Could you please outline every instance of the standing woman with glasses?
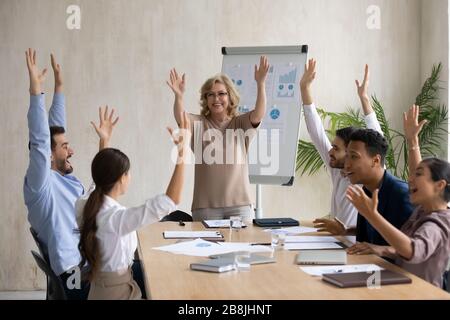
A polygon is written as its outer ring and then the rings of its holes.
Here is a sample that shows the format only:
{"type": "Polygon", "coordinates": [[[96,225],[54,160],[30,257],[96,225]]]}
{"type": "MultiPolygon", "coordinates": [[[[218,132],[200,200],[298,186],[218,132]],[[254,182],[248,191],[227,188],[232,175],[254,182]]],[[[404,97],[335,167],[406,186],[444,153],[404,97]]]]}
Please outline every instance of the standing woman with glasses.
{"type": "MultiPolygon", "coordinates": [[[[240,216],[244,219],[250,219],[253,213],[251,205],[247,155],[250,140],[255,134],[266,112],[266,101],[265,82],[269,68],[268,58],[263,55],[260,59],[259,67],[255,65],[254,78],[256,82],[257,92],[255,107],[252,111],[238,115],[239,95],[231,80],[224,74],[217,75],[207,80],[201,88],[200,104],[201,108],[200,115],[190,114],[192,136],[191,147],[195,156],[195,176],[192,212],[194,222],[209,219],[227,219],[232,216],[240,216]]],[[[167,83],[174,93],[174,115],[176,120],[179,124],[185,108],[183,98],[186,82],[184,73],[181,77],[174,68],[170,72],[170,79],[167,83]]]]}

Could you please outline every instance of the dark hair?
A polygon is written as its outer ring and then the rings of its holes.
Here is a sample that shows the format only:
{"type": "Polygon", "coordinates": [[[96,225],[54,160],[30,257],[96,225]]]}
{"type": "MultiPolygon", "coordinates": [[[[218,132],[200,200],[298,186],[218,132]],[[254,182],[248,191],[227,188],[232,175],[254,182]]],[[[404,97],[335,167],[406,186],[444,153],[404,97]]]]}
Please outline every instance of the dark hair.
{"type": "Polygon", "coordinates": [[[358,129],[354,127],[346,127],[344,128],[338,129],[336,132],[336,136],[340,138],[344,141],[345,146],[349,146],[348,145],[350,141],[350,136],[358,129]]]}
{"type": "Polygon", "coordinates": [[[52,151],[54,150],[56,146],[56,142],[54,138],[54,136],[59,134],[63,134],[65,133],[65,129],[63,127],[57,126],[50,126],[51,145],[51,149],[52,151]]]}
{"type": "Polygon", "coordinates": [[[93,280],[100,267],[99,262],[100,254],[98,242],[96,236],[97,226],[96,219],[99,211],[103,204],[105,194],[109,193],[120,178],[129,171],[130,165],[129,159],[124,153],[117,149],[110,148],[106,148],[97,153],[92,162],[91,169],[92,177],[95,184],[95,189],[90,195],[86,203],[83,211],[79,248],[82,258],[80,266],[84,265],[86,261],[90,264],[90,269],[86,275],[89,281],[93,280]]]}
{"type": "MultiPolygon", "coordinates": [[[[64,127],[56,126],[51,126],[49,127],[50,135],[51,148],[52,152],[54,150],[56,146],[56,142],[54,138],[55,135],[60,134],[64,134],[65,132],[65,131],[64,127]]],[[[31,147],[31,142],[29,142],[28,144],[28,148],[30,151],[31,147]]]]}
{"type": "Polygon", "coordinates": [[[381,159],[381,164],[383,167],[385,163],[385,159],[388,149],[388,144],[386,140],[383,135],[376,131],[371,129],[357,129],[352,133],[350,137],[350,141],[359,141],[364,143],[366,148],[367,153],[372,156],[380,155],[381,159]]]}
{"type": "Polygon", "coordinates": [[[441,180],[445,180],[447,184],[445,188],[444,187],[444,192],[442,197],[445,202],[450,202],[450,166],[449,162],[434,157],[432,158],[423,159],[422,163],[427,166],[431,173],[431,177],[434,182],[437,182],[441,180]]]}

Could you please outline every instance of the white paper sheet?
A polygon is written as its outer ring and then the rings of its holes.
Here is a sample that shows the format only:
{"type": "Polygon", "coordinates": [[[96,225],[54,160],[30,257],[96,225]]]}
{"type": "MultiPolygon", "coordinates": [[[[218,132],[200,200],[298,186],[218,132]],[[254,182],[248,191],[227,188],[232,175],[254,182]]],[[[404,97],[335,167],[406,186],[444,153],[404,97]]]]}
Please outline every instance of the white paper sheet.
{"type": "Polygon", "coordinates": [[[222,243],[218,243],[207,241],[200,239],[190,241],[186,241],[164,246],[151,248],[152,249],[178,254],[193,256],[207,257],[207,256],[227,253],[232,252],[244,251],[253,252],[272,252],[271,247],[258,245],[253,246],[249,243],[226,242],[222,243]]]}
{"type": "Polygon", "coordinates": [[[285,243],[284,245],[284,249],[287,250],[299,250],[328,249],[342,249],[344,248],[336,243],[311,243],[307,242],[305,243],[285,243]]]}
{"type": "Polygon", "coordinates": [[[293,235],[307,233],[317,232],[318,229],[317,228],[298,226],[294,226],[296,227],[291,227],[276,229],[266,229],[262,231],[267,232],[269,232],[277,234],[285,233],[283,234],[287,235],[293,235]]]}
{"type": "Polygon", "coordinates": [[[169,239],[176,239],[185,238],[189,239],[202,238],[223,238],[222,234],[218,231],[164,231],[164,238],[169,239]]]}
{"type": "Polygon", "coordinates": [[[334,237],[330,236],[287,236],[285,239],[285,243],[332,243],[339,242],[339,240],[334,237]]]}
{"type": "MultiPolygon", "coordinates": [[[[230,220],[228,219],[223,219],[221,220],[204,220],[204,222],[208,227],[213,228],[229,228],[230,226],[230,220]]],[[[246,226],[244,222],[242,222],[242,227],[244,227],[246,226]]]]}
{"type": "Polygon", "coordinates": [[[322,266],[300,267],[301,270],[313,276],[321,276],[328,273],[341,273],[364,272],[370,272],[380,270],[384,270],[384,269],[374,264],[358,264],[356,265],[344,265],[322,266]]]}

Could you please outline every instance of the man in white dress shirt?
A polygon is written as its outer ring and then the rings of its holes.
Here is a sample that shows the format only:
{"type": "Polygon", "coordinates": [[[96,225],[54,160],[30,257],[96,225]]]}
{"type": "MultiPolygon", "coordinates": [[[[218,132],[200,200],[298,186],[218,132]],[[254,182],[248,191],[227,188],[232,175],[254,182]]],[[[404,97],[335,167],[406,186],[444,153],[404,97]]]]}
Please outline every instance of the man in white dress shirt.
{"type": "MultiPolygon", "coordinates": [[[[314,144],[327,168],[331,176],[333,186],[331,204],[330,219],[317,219],[314,221],[315,227],[322,231],[327,231],[333,234],[349,234],[356,226],[357,216],[358,212],[348,200],[345,195],[348,187],[351,183],[345,175],[343,171],[346,152],[346,147],[349,141],[350,136],[355,129],[351,127],[341,129],[336,131],[336,136],[332,142],[329,141],[321,119],[314,104],[311,92],[311,86],[316,74],[316,61],[311,58],[305,67],[305,71],[300,83],[300,87],[307,129],[313,144],[314,144]]],[[[373,129],[381,133],[382,131],[372,107],[367,92],[369,77],[369,69],[366,64],[364,79],[362,85],[356,80],[357,91],[361,101],[367,128],[373,129]]]]}

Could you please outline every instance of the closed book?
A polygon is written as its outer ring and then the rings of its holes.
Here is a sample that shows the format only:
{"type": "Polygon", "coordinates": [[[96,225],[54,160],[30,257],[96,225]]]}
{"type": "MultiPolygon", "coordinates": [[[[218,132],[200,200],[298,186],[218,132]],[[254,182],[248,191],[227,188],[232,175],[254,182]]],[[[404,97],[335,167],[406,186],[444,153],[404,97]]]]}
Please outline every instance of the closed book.
{"type": "Polygon", "coordinates": [[[276,227],[278,227],[299,226],[299,222],[297,220],[290,218],[263,218],[259,219],[253,219],[254,226],[255,225],[261,227],[271,228],[276,227]]]}
{"type": "Polygon", "coordinates": [[[406,284],[413,282],[410,278],[402,274],[388,270],[381,270],[383,271],[367,272],[345,273],[322,274],[322,280],[337,286],[341,288],[358,287],[367,287],[381,285],[406,284]]]}
{"type": "Polygon", "coordinates": [[[206,260],[201,262],[193,263],[189,266],[193,270],[197,270],[201,271],[214,272],[218,273],[230,271],[235,269],[235,264],[234,259],[224,259],[218,258],[220,259],[214,259],[206,260]]]}

